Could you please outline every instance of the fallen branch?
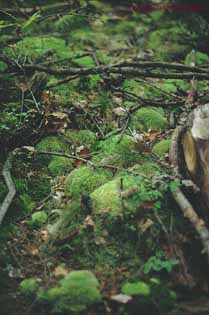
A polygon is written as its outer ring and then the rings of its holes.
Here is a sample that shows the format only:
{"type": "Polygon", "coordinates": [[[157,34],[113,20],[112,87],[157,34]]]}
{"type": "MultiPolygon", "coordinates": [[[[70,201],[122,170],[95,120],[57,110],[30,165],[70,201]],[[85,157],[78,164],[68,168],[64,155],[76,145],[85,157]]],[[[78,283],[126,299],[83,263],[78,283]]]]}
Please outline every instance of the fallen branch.
{"type": "Polygon", "coordinates": [[[204,252],[206,255],[209,263],[209,232],[204,221],[199,217],[191,204],[185,196],[179,187],[177,187],[173,192],[172,190],[172,195],[182,211],[184,215],[190,222],[198,234],[202,243],[204,250],[204,252]]]}
{"type": "Polygon", "coordinates": [[[10,170],[12,166],[13,153],[10,153],[7,158],[4,164],[2,174],[5,180],[6,184],[8,188],[8,192],[1,206],[0,207],[0,224],[1,224],[14,197],[16,193],[15,185],[14,184],[11,175],[10,170]]]}
{"type": "Polygon", "coordinates": [[[181,64],[167,64],[167,69],[171,68],[180,71],[178,72],[165,72],[166,67],[164,66],[161,72],[158,70],[159,64],[152,63],[152,68],[149,63],[137,63],[138,66],[132,63],[118,66],[116,65],[102,66],[98,66],[90,68],[80,68],[76,67],[62,68],[57,69],[34,64],[27,64],[21,65],[14,60],[16,59],[11,59],[4,55],[0,55],[0,60],[4,61],[11,67],[13,71],[29,73],[32,71],[36,71],[43,72],[53,75],[58,76],[72,76],[77,75],[82,76],[91,75],[95,75],[102,74],[100,75],[111,74],[118,74],[123,75],[127,77],[139,77],[150,78],[173,79],[186,79],[190,80],[194,78],[200,80],[209,80],[209,72],[201,68],[197,68],[188,66],[183,66],[183,70],[181,64]],[[138,70],[138,68],[147,69],[147,71],[138,70]],[[188,72],[183,72],[186,68],[188,72]]]}

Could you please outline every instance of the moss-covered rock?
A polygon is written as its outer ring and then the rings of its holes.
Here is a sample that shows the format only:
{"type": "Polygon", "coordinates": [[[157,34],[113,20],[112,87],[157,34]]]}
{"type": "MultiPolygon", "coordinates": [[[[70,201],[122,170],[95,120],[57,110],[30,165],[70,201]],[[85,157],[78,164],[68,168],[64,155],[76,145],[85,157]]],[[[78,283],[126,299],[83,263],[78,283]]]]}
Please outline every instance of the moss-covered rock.
{"type": "Polygon", "coordinates": [[[86,309],[91,305],[97,303],[101,301],[101,295],[99,289],[99,283],[97,279],[91,271],[85,270],[80,270],[78,271],[73,271],[68,274],[64,279],[60,281],[59,286],[49,289],[46,295],[46,299],[53,305],[53,311],[58,313],[63,312],[70,312],[77,313],[86,309]]]}
{"type": "Polygon", "coordinates": [[[95,171],[92,167],[84,166],[74,170],[70,173],[66,179],[65,184],[65,192],[70,194],[73,198],[76,197],[76,198],[81,196],[81,194],[88,194],[98,187],[102,185],[112,178],[112,174],[110,171],[102,169],[95,169],[95,171]]]}
{"type": "Polygon", "coordinates": [[[86,147],[91,147],[95,144],[96,140],[96,136],[95,133],[89,130],[70,130],[68,129],[65,133],[65,135],[64,135],[72,144],[76,146],[80,146],[82,145],[86,147]]]}
{"type": "Polygon", "coordinates": [[[48,168],[50,172],[53,176],[58,176],[66,174],[73,170],[73,162],[72,160],[68,158],[55,156],[56,157],[53,157],[48,165],[48,168]]]}
{"type": "Polygon", "coordinates": [[[167,139],[166,140],[162,140],[156,144],[154,146],[152,150],[152,152],[159,156],[159,157],[163,157],[166,153],[168,153],[171,141],[172,140],[167,139]]]}
{"type": "Polygon", "coordinates": [[[119,176],[113,180],[106,183],[98,188],[92,193],[90,195],[92,206],[93,211],[95,214],[104,211],[104,210],[108,212],[108,216],[111,218],[119,216],[130,213],[131,214],[136,214],[140,210],[140,206],[143,202],[148,200],[152,200],[156,198],[155,193],[154,193],[146,187],[146,184],[140,176],[128,175],[119,176]]]}
{"type": "Polygon", "coordinates": [[[154,130],[162,130],[166,128],[168,124],[166,117],[165,117],[159,109],[156,109],[152,107],[145,107],[147,108],[142,108],[135,112],[132,117],[131,119],[130,126],[131,127],[136,130],[143,131],[148,131],[149,129],[154,130]]]}

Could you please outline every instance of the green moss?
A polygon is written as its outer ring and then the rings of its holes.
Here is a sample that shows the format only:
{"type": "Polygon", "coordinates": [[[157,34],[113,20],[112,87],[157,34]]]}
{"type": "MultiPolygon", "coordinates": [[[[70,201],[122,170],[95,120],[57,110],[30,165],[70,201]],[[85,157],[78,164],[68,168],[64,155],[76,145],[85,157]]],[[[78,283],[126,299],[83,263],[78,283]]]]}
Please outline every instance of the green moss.
{"type": "Polygon", "coordinates": [[[91,147],[95,144],[96,140],[96,136],[95,133],[89,130],[70,130],[68,129],[65,133],[65,137],[75,146],[80,146],[82,145],[86,147],[91,147]]]}
{"type": "Polygon", "coordinates": [[[101,149],[101,154],[100,154],[94,158],[93,159],[94,162],[104,164],[108,164],[120,166],[130,166],[137,162],[141,160],[140,151],[133,137],[127,135],[123,135],[122,138],[120,135],[116,135],[111,137],[104,141],[99,143],[98,148],[100,151],[101,149]]]}
{"type": "Polygon", "coordinates": [[[113,180],[103,185],[95,190],[90,196],[91,198],[93,211],[97,212],[106,209],[110,211],[111,215],[116,215],[122,212],[122,204],[120,196],[120,181],[118,180],[113,180]]]}
{"type": "Polygon", "coordinates": [[[209,62],[209,56],[206,54],[199,51],[191,51],[190,54],[189,52],[185,58],[185,63],[186,65],[190,65],[191,62],[194,61],[196,65],[201,65],[209,62]],[[195,60],[192,60],[193,59],[195,60]]]}
{"type": "Polygon", "coordinates": [[[3,72],[8,68],[7,64],[1,61],[0,62],[0,72],[3,72]]]}
{"type": "Polygon", "coordinates": [[[88,20],[86,16],[85,16],[73,14],[71,15],[65,15],[58,19],[58,20],[55,24],[55,29],[62,33],[66,33],[68,34],[74,30],[76,30],[79,28],[88,26],[88,20]]]}
{"type": "Polygon", "coordinates": [[[39,151],[45,151],[62,152],[67,152],[68,150],[68,145],[67,145],[62,141],[60,137],[52,136],[48,136],[44,138],[36,145],[36,149],[39,151]]]}
{"type": "Polygon", "coordinates": [[[83,193],[87,194],[91,193],[94,189],[100,186],[106,182],[111,178],[112,174],[111,172],[103,169],[98,169],[94,170],[93,168],[85,166],[79,168],[72,171],[68,176],[65,182],[65,189],[66,193],[71,193],[69,194],[73,197],[79,197],[83,193]]]}
{"type": "Polygon", "coordinates": [[[28,194],[24,193],[19,196],[18,205],[23,213],[27,215],[28,214],[30,214],[35,206],[35,202],[28,194]]]}
{"type": "Polygon", "coordinates": [[[162,130],[166,128],[168,124],[167,120],[163,114],[158,110],[155,109],[151,107],[145,107],[147,108],[142,108],[135,112],[132,117],[131,119],[130,126],[131,127],[136,130],[144,131],[148,131],[149,129],[154,130],[162,130]]]}
{"type": "Polygon", "coordinates": [[[4,51],[6,53],[10,56],[12,57],[21,56],[29,56],[32,58],[37,58],[42,56],[48,52],[53,51],[57,57],[62,58],[70,57],[70,49],[65,45],[65,41],[63,39],[51,36],[32,36],[30,37],[26,37],[22,40],[17,43],[15,47],[10,48],[10,47],[5,48],[4,51]]]}
{"type": "Polygon", "coordinates": [[[55,156],[57,157],[53,157],[48,165],[48,168],[50,172],[53,176],[58,176],[63,175],[70,172],[73,168],[73,162],[71,159],[63,157],[61,157],[55,156]]]}
{"type": "Polygon", "coordinates": [[[151,293],[151,291],[149,285],[144,282],[140,281],[133,283],[127,283],[122,286],[122,293],[128,295],[134,296],[136,295],[148,297],[151,293]]]}
{"type": "MultiPolygon", "coordinates": [[[[48,136],[44,138],[43,138],[35,147],[37,151],[41,151],[56,152],[65,153],[69,152],[70,148],[69,149],[69,144],[66,144],[60,137],[54,136],[48,136]]],[[[37,162],[38,162],[43,165],[48,164],[53,157],[49,155],[42,155],[37,154],[36,158],[37,162]]]]}
{"type": "Polygon", "coordinates": [[[144,175],[148,177],[151,177],[159,174],[161,170],[158,164],[153,162],[148,161],[144,161],[142,164],[138,164],[134,165],[131,169],[132,170],[137,174],[142,175],[144,175]]]}
{"type": "Polygon", "coordinates": [[[91,305],[97,303],[101,301],[101,297],[99,289],[99,285],[98,281],[92,272],[85,270],[78,271],[73,271],[68,274],[62,281],[61,279],[59,286],[48,290],[47,295],[47,299],[53,306],[53,311],[58,312],[73,312],[77,313],[88,308],[91,305]]]}
{"type": "Polygon", "coordinates": [[[1,112],[0,119],[0,132],[10,133],[11,134],[15,133],[15,131],[18,125],[19,121],[18,117],[12,112],[1,112]]]}
{"type": "Polygon", "coordinates": [[[156,198],[155,192],[146,187],[146,184],[140,176],[128,175],[123,176],[119,176],[113,180],[106,183],[98,188],[92,193],[90,195],[92,206],[93,211],[95,214],[104,210],[106,210],[110,218],[122,215],[126,213],[135,214],[140,210],[140,204],[148,200],[152,200],[156,198]]]}
{"type": "Polygon", "coordinates": [[[34,278],[29,278],[27,279],[26,279],[22,281],[21,281],[20,285],[20,289],[21,293],[27,296],[32,296],[37,292],[39,287],[38,280],[34,278]]]}
{"type": "Polygon", "coordinates": [[[168,153],[171,141],[172,140],[166,139],[168,140],[162,140],[156,144],[154,146],[152,150],[152,152],[156,154],[160,157],[162,157],[167,153],[168,153]]]}
{"type": "MultiPolygon", "coordinates": [[[[149,49],[153,50],[155,54],[155,58],[161,60],[166,61],[170,61],[175,60],[183,56],[191,49],[192,45],[190,47],[188,44],[188,40],[186,45],[183,40],[189,39],[188,35],[188,31],[186,27],[182,24],[180,24],[176,23],[176,25],[155,30],[149,34],[146,46],[149,49]]],[[[189,42],[192,43],[192,41],[189,42]]]]}
{"type": "Polygon", "coordinates": [[[33,227],[35,228],[39,228],[40,227],[47,222],[47,217],[48,219],[47,213],[44,211],[38,211],[34,213],[33,213],[30,220],[29,220],[28,224],[33,227]]]}

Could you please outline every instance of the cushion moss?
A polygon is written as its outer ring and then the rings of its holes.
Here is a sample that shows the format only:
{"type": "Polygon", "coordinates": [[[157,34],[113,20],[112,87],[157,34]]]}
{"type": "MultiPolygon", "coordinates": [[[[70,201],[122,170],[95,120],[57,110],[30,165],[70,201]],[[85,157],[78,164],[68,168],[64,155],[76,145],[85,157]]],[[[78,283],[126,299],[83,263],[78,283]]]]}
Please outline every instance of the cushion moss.
{"type": "Polygon", "coordinates": [[[66,193],[71,193],[69,194],[73,197],[78,197],[83,193],[88,194],[98,187],[102,185],[106,182],[112,177],[112,173],[110,171],[102,169],[94,169],[90,167],[86,166],[82,166],[84,167],[79,167],[79,168],[72,171],[67,177],[65,183],[65,189],[66,193]]]}
{"type": "Polygon", "coordinates": [[[99,283],[97,279],[91,271],[85,270],[80,270],[76,271],[71,271],[65,278],[60,281],[59,286],[49,289],[46,296],[48,301],[53,305],[53,311],[58,312],[73,312],[77,313],[84,310],[89,306],[93,304],[101,301],[101,295],[99,289],[99,283]]]}
{"type": "Polygon", "coordinates": [[[53,176],[60,176],[69,173],[73,168],[73,162],[72,160],[68,158],[55,156],[56,157],[53,157],[48,165],[48,168],[50,172],[53,176]]]}
{"type": "Polygon", "coordinates": [[[141,131],[156,130],[162,130],[166,128],[168,124],[166,117],[158,110],[155,109],[151,107],[145,107],[147,108],[142,108],[135,112],[132,117],[130,125],[133,129],[141,131]]]}
{"type": "Polygon", "coordinates": [[[136,296],[134,295],[144,296],[148,296],[152,293],[151,292],[149,285],[142,281],[137,281],[139,282],[131,283],[127,283],[122,286],[122,293],[127,295],[136,296]]]}
{"type": "Polygon", "coordinates": [[[159,157],[163,157],[166,153],[168,153],[171,141],[172,140],[167,139],[166,140],[162,140],[156,144],[154,146],[152,150],[152,152],[159,156],[159,157]]]}
{"type": "Polygon", "coordinates": [[[65,137],[72,142],[73,145],[78,146],[84,145],[85,146],[90,147],[94,145],[96,141],[96,137],[95,133],[89,130],[78,130],[68,129],[65,133],[65,137]]]}

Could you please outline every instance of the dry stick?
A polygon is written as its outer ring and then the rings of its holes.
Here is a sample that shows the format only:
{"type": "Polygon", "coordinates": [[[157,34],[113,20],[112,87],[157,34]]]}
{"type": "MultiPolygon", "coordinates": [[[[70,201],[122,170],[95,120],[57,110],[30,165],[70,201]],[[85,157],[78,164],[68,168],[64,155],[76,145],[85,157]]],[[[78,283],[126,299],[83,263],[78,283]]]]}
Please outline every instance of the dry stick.
{"type": "Polygon", "coordinates": [[[35,154],[49,155],[56,156],[64,157],[80,161],[89,165],[94,168],[106,168],[114,170],[125,171],[128,173],[141,176],[142,177],[148,179],[148,178],[146,175],[142,174],[137,174],[133,171],[120,167],[108,164],[96,164],[86,159],[79,156],[69,154],[58,152],[42,151],[38,151],[33,148],[35,147],[26,146],[22,146],[24,147],[18,148],[14,151],[18,152],[22,150],[24,150],[32,153],[35,154]]]}
{"type": "MultiPolygon", "coordinates": [[[[195,210],[182,191],[178,186],[178,183],[177,186],[174,190],[171,191],[173,196],[173,197],[179,206],[183,213],[184,217],[186,217],[190,222],[198,234],[202,243],[204,251],[207,257],[208,263],[209,261],[209,232],[204,221],[198,216],[195,210]]],[[[179,148],[181,140],[181,137],[185,129],[184,127],[177,127],[174,133],[172,138],[169,156],[171,162],[174,169],[174,173],[175,173],[178,178],[180,174],[180,169],[178,160],[179,158],[179,148]]]]}
{"type": "Polygon", "coordinates": [[[0,207],[0,224],[1,224],[8,209],[16,193],[15,185],[14,184],[11,175],[10,170],[12,166],[13,153],[9,153],[9,154],[4,164],[2,174],[5,180],[6,184],[8,188],[8,192],[1,206],[0,207]]]}
{"type": "MultiPolygon", "coordinates": [[[[111,66],[100,66],[89,68],[79,68],[75,67],[63,68],[58,69],[46,67],[40,65],[36,65],[26,64],[23,67],[25,72],[30,71],[39,71],[47,73],[53,75],[77,75],[81,76],[86,75],[92,75],[110,73],[120,74],[122,75],[134,77],[143,77],[171,79],[191,79],[195,76],[195,79],[204,80],[209,80],[209,72],[205,71],[201,68],[192,67],[188,66],[183,66],[183,69],[181,64],[168,64],[159,66],[160,63],[153,63],[152,67],[146,63],[138,63],[138,67],[137,67],[127,63],[125,66],[109,65],[111,66]],[[181,72],[165,72],[166,68],[169,69],[179,70],[181,72]],[[144,68],[148,71],[141,71],[136,68],[144,68]],[[159,67],[163,68],[163,73],[158,70],[159,67]],[[186,70],[186,68],[188,72],[182,72],[182,70],[186,70]],[[155,69],[155,71],[152,70],[155,69]]],[[[0,55],[0,60],[4,61],[9,65],[15,67],[17,71],[21,71],[20,67],[18,67],[15,61],[11,59],[4,55],[0,55]]]]}
{"type": "Polygon", "coordinates": [[[151,62],[145,61],[143,62],[125,62],[114,65],[114,67],[124,67],[143,68],[164,68],[177,70],[184,71],[191,71],[191,70],[195,71],[196,72],[209,73],[209,71],[206,67],[206,69],[199,67],[193,66],[195,67],[185,65],[177,63],[161,62],[155,61],[151,62]],[[192,69],[190,68],[192,67],[192,69]]]}

